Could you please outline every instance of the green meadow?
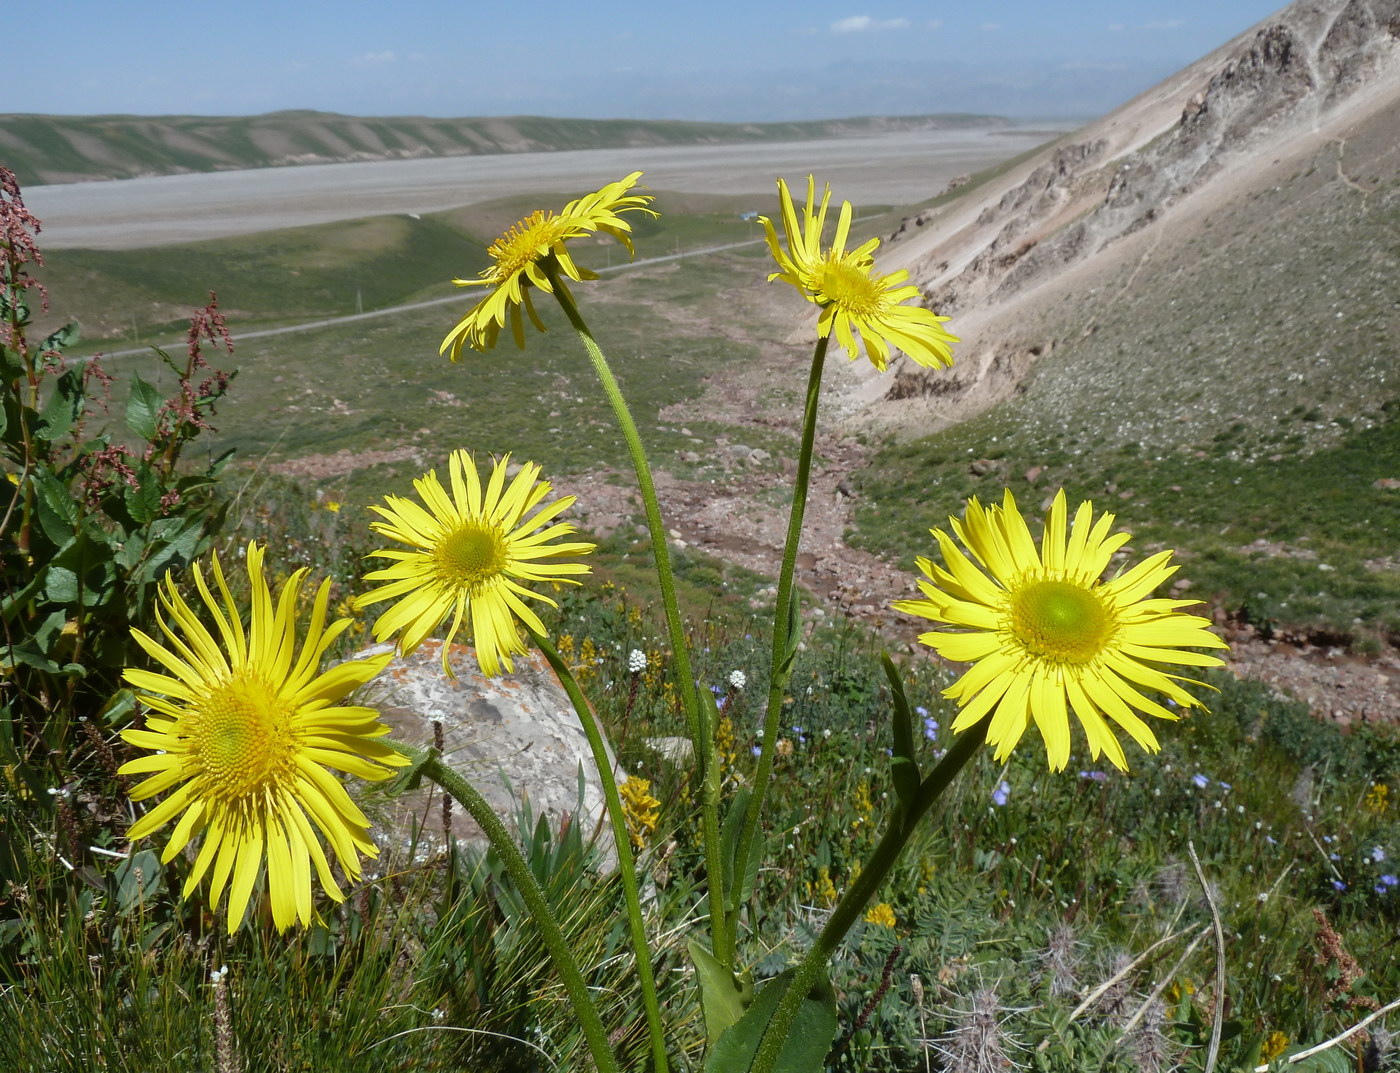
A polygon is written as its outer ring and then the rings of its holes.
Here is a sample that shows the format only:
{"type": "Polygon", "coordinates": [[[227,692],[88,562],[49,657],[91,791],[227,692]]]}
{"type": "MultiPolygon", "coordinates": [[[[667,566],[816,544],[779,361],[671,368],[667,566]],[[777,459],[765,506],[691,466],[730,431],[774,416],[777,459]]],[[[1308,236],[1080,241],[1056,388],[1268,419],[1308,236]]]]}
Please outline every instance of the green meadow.
{"type": "MultiPolygon", "coordinates": [[[[1067,771],[1050,774],[1035,730],[1001,763],[985,749],[964,772],[832,963],[839,1031],[824,1066],[835,1073],[1237,1071],[1268,1067],[1340,1035],[1400,994],[1400,736],[1392,723],[1340,729],[1266,687],[1212,671],[1200,691],[1211,708],[1159,726],[1160,753],[1130,752],[1126,774],[1077,746],[1067,771]]],[[[95,707],[54,734],[11,717],[0,786],[0,1031],[16,1070],[532,1071],[590,1069],[579,1027],[497,854],[398,838],[339,905],[322,899],[319,925],[280,936],[256,918],[230,937],[199,897],[180,898],[185,868],[123,838],[133,810],[108,758],[130,713],[95,707]]],[[[334,579],[337,602],[354,592],[374,538],[362,509],[463,448],[538,460],[550,474],[628,473],[627,456],[583,349],[562,315],[538,303],[548,331],[450,365],[437,348],[475,294],[448,282],[483,270],[490,241],[537,206],[536,199],[493,202],[420,219],[385,217],[203,243],[129,251],[56,250],[45,257],[51,321],[81,320],[80,356],[178,340],[189,311],[216,290],[236,347],[206,358],[238,374],[183,460],[202,474],[229,448],[233,459],[187,496],[210,509],[207,545],[228,554],[251,537],[266,542],[279,575],[306,564],[334,579]],[[317,479],[277,474],[286,463],[346,452],[369,463],[317,479]],[[455,296],[456,302],[241,341],[239,335],[455,296]]],[[[1162,401],[1218,388],[1136,342],[1162,328],[1125,298],[1093,345],[1117,346],[1123,379],[1152,377],[1151,390],[1121,393],[1113,415],[1087,393],[1068,403],[1040,387],[1096,358],[1065,347],[1037,368],[1027,393],[931,437],[869,433],[847,541],[913,568],[930,526],[1009,487],[1031,517],[1056,487],[1118,513],[1135,558],[1176,547],[1189,594],[1260,629],[1329,632],[1362,657],[1390,651],[1400,628],[1400,488],[1400,404],[1391,384],[1364,413],[1287,394],[1207,424],[1162,422],[1162,401]]],[[[604,274],[572,290],[613,363],[656,468],[719,481],[736,479],[710,460],[680,456],[719,436],[795,456],[797,428],[705,410],[706,393],[805,341],[803,303],[777,283],[751,211],[777,205],[656,192],[660,219],[630,218],[641,265],[623,270],[617,245],[574,243],[574,259],[604,274]]],[[[739,932],[739,960],[761,981],[778,975],[806,948],[870,851],[893,799],[891,690],[878,661],[887,649],[906,678],[919,760],[930,765],[950,746],[956,709],[942,694],[955,675],[916,644],[830,613],[807,614],[783,708],[778,768],[739,932]]],[[[669,759],[648,741],[684,732],[646,546],[628,525],[601,543],[591,580],[562,594],[546,625],[569,653],[627,772],[648,778],[660,812],[639,857],[665,1032],[677,1069],[703,1070],[706,1029],[684,940],[703,927],[703,851],[692,766],[669,759]],[[644,673],[627,668],[632,649],[648,655],[644,673]]],[[[549,824],[523,806],[511,823],[598,997],[610,1042],[627,1070],[649,1068],[641,992],[630,958],[621,886],[582,824],[549,824]]],[[[768,580],[686,548],[676,562],[699,684],[723,698],[720,751],[727,803],[752,780],[768,672],[768,580]]],[[[1399,1069],[1383,1021],[1287,1068],[1306,1071],[1399,1069]]],[[[120,405],[135,373],[166,394],[179,387],[182,344],[171,367],[142,354],[111,357],[114,438],[137,441],[120,405]]],[[[1372,377],[1394,353],[1380,295],[1364,321],[1372,343],[1338,376],[1372,377]]],[[[785,481],[777,462],[744,478],[781,527],[785,481]]],[[[858,206],[867,234],[887,235],[902,213],[888,206],[858,206]]],[[[770,385],[773,412],[801,403],[802,382],[770,385]]],[[[387,807],[384,786],[355,787],[372,819],[387,807]]],[[[333,651],[345,657],[366,639],[361,620],[333,651]]],[[[43,626],[54,653],[64,653],[62,615],[43,626]]],[[[1253,370],[1278,343],[1268,336],[1250,351],[1253,370]]],[[[1329,354],[1351,354],[1356,337],[1341,336],[1329,354]]]]}

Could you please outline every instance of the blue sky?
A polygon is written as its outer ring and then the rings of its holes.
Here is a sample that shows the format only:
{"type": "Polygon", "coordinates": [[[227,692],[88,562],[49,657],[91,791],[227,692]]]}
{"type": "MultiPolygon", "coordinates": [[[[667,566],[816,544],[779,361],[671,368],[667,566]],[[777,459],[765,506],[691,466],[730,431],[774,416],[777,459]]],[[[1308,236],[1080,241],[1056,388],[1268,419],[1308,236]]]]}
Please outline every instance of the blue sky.
{"type": "Polygon", "coordinates": [[[543,115],[750,121],[974,110],[1025,116],[1087,116],[1108,110],[1275,12],[1280,0],[1179,0],[1175,2],[990,0],[979,3],[885,3],[881,0],[811,0],[804,4],[722,0],[677,4],[623,4],[600,0],[493,3],[404,0],[400,3],[155,0],[32,0],[7,20],[32,59],[10,58],[30,76],[6,79],[0,111],[62,114],[246,114],[300,108],[368,115],[543,115]]]}

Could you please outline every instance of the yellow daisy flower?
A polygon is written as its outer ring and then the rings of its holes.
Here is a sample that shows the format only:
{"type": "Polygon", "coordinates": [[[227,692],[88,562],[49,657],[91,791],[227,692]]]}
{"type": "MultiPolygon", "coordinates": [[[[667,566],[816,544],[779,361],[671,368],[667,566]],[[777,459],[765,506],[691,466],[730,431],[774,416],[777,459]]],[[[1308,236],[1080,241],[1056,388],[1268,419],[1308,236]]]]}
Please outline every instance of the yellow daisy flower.
{"type": "Polygon", "coordinates": [[[872,365],[884,372],[892,347],[903,351],[918,365],[935,368],[952,365],[951,343],[960,341],[940,326],[949,319],[920,306],[903,304],[920,296],[919,288],[906,283],[910,273],[902,269],[888,275],[875,274],[873,254],[880,241],[874,237],[852,251],[846,251],[852,214],[851,203],[843,201],[832,246],[824,253],[821,245],[831,193],[828,185],[819,206],[815,211],[815,179],[809,175],[807,201],[800,221],[785,181],[778,179],[781,212],[787,247],[784,252],[771,220],[760,216],[778,271],[768,277],[790,283],[798,292],[821,309],[817,327],[820,338],[835,337],[853,361],[859,353],[856,335],[860,336],[872,365]]]}
{"type": "Polygon", "coordinates": [[[517,346],[524,349],[524,329],[520,311],[523,307],[538,331],[545,330],[533,308],[529,290],[531,285],[551,294],[554,288],[540,265],[551,258],[562,276],[577,281],[597,279],[597,274],[574,263],[565,244],[569,240],[601,231],[620,241],[632,256],[631,226],[619,213],[638,211],[659,215],[646,207],[654,198],[629,192],[643,173],[635,171],[623,179],[566,205],[558,215],[540,209],[515,224],[487,249],[494,263],[476,279],[453,279],[458,287],[485,286],[490,291],[449,333],[440,347],[440,353],[450,352],[451,361],[458,361],[464,343],[483,351],[493,348],[508,317],[517,346]]]}
{"type": "Polygon", "coordinates": [[[323,887],[337,901],[343,900],[316,831],[329,842],[346,877],[355,882],[361,874],[359,855],[377,857],[377,847],[365,835],[370,823],[327,767],[377,781],[408,761],[375,738],[388,733],[374,709],[336,704],[383,669],[390,656],[348,661],[320,672],[321,657],[350,622],[345,618],[326,626],[330,580],[319,586],[299,653],[297,600],[306,569],[295,571],[274,601],[263,571],[264,549],[250,543],[245,554],[251,603],[246,627],[216,555],[211,564],[216,597],[197,563],[192,579],[215,627],[213,632],[201,622],[167,573],[159,593],[158,620],[165,644],[134,628],[135,640],[168,674],[132,668],[123,675],[150,709],[145,727],[121,733],[127,743],[157,752],[123,764],[120,774],[150,774],[130,794],[137,802],[180,786],[128,829],[129,840],[141,839],[180,815],[161,859],[168,862],[201,832],[204,840],[182,891],[187,898],[213,865],[209,904],[216,907],[228,886],[228,932],[240,924],[265,861],[272,916],[278,929],[313,920],[310,868],[313,862],[323,887]]]}
{"type": "Polygon", "coordinates": [[[927,579],[917,582],[927,599],[895,602],[894,608],[957,628],[960,632],[928,632],[918,638],[950,660],[974,664],[944,694],[963,705],[951,729],[958,733],[989,717],[988,739],[999,761],[1009,756],[1032,718],[1040,730],[1052,771],[1064,769],[1070,754],[1070,710],[1084,729],[1093,757],[1105,754],[1118,768],[1126,770],[1125,753],[1107,721],[1112,720],[1149,752],[1160,748],[1152,731],[1133,709],[1166,720],[1178,716],[1139,690],[1159,693],[1181,708],[1204,707],[1177,682],[1201,683],[1164,672],[1158,665],[1219,666],[1221,659],[1189,649],[1229,647],[1207,630],[1208,620],[1178,610],[1199,602],[1146,598],[1178,568],[1167,565],[1173,552],[1162,551],[1106,581],[1101,579],[1113,553],[1130,539],[1127,533],[1109,535],[1115,516],[1107,512],[1094,521],[1091,502],[1082,503],[1068,530],[1063,489],[1050,507],[1039,550],[1009,491],[1001,505],[984,508],[975,497],[968,504],[964,519],[950,518],[951,528],[971,558],[943,530],[933,530],[945,566],[917,560],[927,579]]]}
{"type": "Polygon", "coordinates": [[[371,507],[385,520],[371,523],[371,529],[409,548],[370,553],[394,564],[365,575],[365,580],[386,583],[358,598],[360,607],[385,600],[398,601],[375,621],[372,632],[379,642],[398,634],[399,651],[410,654],[450,613],[452,617],[443,645],[442,666],[449,677],[448,644],[467,621],[482,673],[490,677],[513,669],[510,654],[526,652],[514,619],[543,635],[544,625],[522,598],[534,598],[556,607],[554,600],[525,587],[532,582],[562,583],[591,570],[586,564],[557,562],[560,557],[590,553],[596,545],[582,542],[549,543],[577,531],[570,523],[550,523],[576,500],[568,495],[535,510],[548,495],[552,485],[539,481],[540,466],[527,462],[507,487],[506,472],[509,456],[496,462],[484,490],[469,453],[459,449],[450,457],[450,497],[434,470],[413,482],[423,505],[402,497],[385,496],[386,506],[371,507]]]}

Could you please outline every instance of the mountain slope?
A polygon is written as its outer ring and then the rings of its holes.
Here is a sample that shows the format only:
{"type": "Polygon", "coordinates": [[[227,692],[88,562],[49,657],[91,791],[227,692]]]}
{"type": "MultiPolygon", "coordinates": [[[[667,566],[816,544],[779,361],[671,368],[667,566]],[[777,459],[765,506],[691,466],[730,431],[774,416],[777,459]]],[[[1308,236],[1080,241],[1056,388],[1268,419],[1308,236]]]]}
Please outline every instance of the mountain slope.
{"type": "Polygon", "coordinates": [[[886,256],[889,264],[909,265],[932,307],[949,314],[964,340],[953,375],[905,368],[892,384],[867,382],[858,422],[917,434],[956,423],[1015,395],[1023,419],[1062,427],[1068,415],[1111,442],[1179,443],[1213,434],[1239,420],[1263,422],[1303,400],[1355,422],[1400,390],[1395,369],[1400,337],[1395,298],[1400,250],[1400,3],[1395,0],[1302,1],[969,197],[906,221],[886,256]]]}

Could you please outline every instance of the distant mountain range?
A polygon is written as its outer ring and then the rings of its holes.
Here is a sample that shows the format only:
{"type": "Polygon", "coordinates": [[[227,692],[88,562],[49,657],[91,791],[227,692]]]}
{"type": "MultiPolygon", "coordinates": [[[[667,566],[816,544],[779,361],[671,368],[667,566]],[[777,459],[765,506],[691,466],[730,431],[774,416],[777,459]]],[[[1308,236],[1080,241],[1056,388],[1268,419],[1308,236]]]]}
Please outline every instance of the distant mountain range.
{"type": "Polygon", "coordinates": [[[250,117],[169,116],[63,116],[0,114],[0,163],[14,171],[23,186],[183,173],[342,162],[563,150],[801,140],[894,131],[1011,126],[1003,117],[960,113],[743,124],[678,121],[565,119],[531,116],[470,118],[356,117],[313,111],[285,111],[250,117]]]}

